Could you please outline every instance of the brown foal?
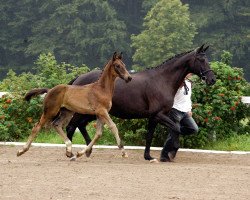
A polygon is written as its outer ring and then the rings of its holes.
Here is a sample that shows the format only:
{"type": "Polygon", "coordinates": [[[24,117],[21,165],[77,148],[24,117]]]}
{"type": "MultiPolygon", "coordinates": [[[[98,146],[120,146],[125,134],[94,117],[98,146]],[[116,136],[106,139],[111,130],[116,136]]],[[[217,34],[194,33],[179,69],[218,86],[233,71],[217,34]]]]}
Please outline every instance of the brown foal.
{"type": "Polygon", "coordinates": [[[67,137],[62,128],[65,123],[72,117],[74,112],[85,114],[97,115],[97,122],[96,133],[93,139],[87,147],[81,151],[77,153],[77,157],[81,156],[85,153],[88,157],[92,148],[92,147],[101,136],[103,131],[104,124],[107,124],[116,139],[118,146],[122,151],[122,156],[127,158],[127,155],[122,144],[119,136],[117,127],[110,117],[108,113],[111,108],[115,82],[115,78],[119,77],[128,82],[132,79],[125,67],[125,65],[122,61],[122,54],[119,55],[115,52],[104,68],[103,72],[97,82],[83,86],[67,85],[58,85],[50,89],[43,88],[41,89],[33,89],[26,94],[25,99],[28,100],[33,97],[47,92],[43,104],[44,104],[43,113],[39,122],[35,124],[29,137],[27,142],[22,149],[17,152],[17,156],[24,154],[30,147],[32,142],[42,127],[47,123],[51,122],[52,125],[58,133],[63,139],[66,145],[66,155],[74,160],[75,158],[72,152],[72,143],[67,137]]]}

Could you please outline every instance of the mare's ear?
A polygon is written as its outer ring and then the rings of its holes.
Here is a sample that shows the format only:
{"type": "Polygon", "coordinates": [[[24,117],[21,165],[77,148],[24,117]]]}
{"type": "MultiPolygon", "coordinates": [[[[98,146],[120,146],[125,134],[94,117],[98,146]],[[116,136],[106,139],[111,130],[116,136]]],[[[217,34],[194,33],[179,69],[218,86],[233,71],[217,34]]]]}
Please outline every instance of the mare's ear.
{"type": "Polygon", "coordinates": [[[113,61],[115,61],[117,57],[117,52],[114,52],[113,57],[113,61]]]}
{"type": "Polygon", "coordinates": [[[118,58],[121,59],[123,58],[123,53],[121,52],[119,56],[118,54],[118,58]]]}
{"type": "Polygon", "coordinates": [[[196,52],[199,53],[201,53],[203,50],[203,48],[205,44],[202,45],[202,46],[198,48],[196,52]]]}
{"type": "Polygon", "coordinates": [[[203,48],[203,52],[204,52],[210,47],[208,46],[206,47],[205,48],[204,50],[203,48]]]}

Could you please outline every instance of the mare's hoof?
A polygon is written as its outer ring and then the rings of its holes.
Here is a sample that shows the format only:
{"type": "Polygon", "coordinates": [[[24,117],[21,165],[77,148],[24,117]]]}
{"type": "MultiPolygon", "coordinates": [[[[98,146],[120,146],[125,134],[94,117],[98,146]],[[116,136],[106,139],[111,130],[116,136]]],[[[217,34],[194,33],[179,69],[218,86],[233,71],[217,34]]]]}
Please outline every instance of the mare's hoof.
{"type": "Polygon", "coordinates": [[[153,163],[159,163],[159,161],[155,158],[153,159],[152,159],[148,162],[153,163]]]}
{"type": "Polygon", "coordinates": [[[171,162],[169,158],[160,158],[160,162],[171,162]]]}

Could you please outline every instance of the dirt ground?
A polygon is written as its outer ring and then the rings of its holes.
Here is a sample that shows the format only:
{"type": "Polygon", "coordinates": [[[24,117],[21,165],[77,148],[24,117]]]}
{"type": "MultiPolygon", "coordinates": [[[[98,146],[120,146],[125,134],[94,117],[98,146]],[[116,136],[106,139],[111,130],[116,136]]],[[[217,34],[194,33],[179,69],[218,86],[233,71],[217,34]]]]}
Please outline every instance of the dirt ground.
{"type": "MultiPolygon", "coordinates": [[[[77,161],[73,162],[64,156],[65,148],[39,147],[33,147],[25,154],[20,157],[16,157],[16,152],[21,147],[0,146],[0,200],[46,200],[53,199],[57,200],[100,199],[125,200],[123,199],[135,200],[139,199],[146,200],[163,199],[180,200],[196,200],[200,199],[209,200],[245,200],[250,199],[250,155],[216,154],[195,153],[187,152],[179,152],[174,163],[165,163],[153,164],[143,159],[143,151],[139,150],[128,150],[129,158],[121,158],[121,154],[119,150],[101,149],[94,149],[91,158],[81,157],[77,161]]],[[[152,151],[152,155],[158,158],[160,153],[159,151],[152,151]]],[[[74,152],[80,149],[75,148],[74,152]]]]}

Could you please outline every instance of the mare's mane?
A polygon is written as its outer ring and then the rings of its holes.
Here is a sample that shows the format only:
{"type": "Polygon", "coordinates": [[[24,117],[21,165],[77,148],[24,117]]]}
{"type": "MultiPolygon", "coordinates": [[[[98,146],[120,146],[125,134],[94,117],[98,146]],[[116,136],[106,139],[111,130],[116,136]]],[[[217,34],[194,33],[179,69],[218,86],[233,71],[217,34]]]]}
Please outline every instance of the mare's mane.
{"type": "MultiPolygon", "coordinates": [[[[190,50],[182,53],[180,53],[175,55],[166,60],[160,64],[154,67],[149,67],[144,70],[143,71],[155,69],[158,69],[164,67],[165,65],[166,64],[179,58],[195,50],[190,50]]],[[[102,75],[105,67],[108,63],[111,60],[108,60],[105,64],[97,80],[98,81],[102,75]]],[[[137,72],[133,72],[135,73],[131,73],[134,74],[139,73],[137,72]]]]}
{"type": "Polygon", "coordinates": [[[166,60],[162,63],[161,64],[154,67],[145,68],[147,69],[145,70],[157,69],[162,67],[166,65],[164,64],[170,63],[168,62],[174,61],[178,58],[179,58],[195,50],[190,50],[183,53],[180,53],[173,56],[166,60]]]}

